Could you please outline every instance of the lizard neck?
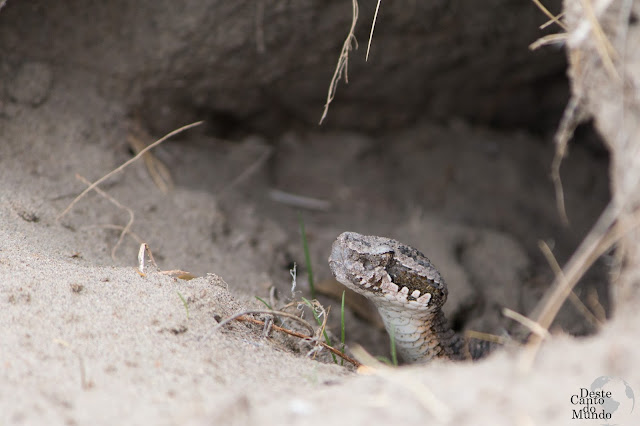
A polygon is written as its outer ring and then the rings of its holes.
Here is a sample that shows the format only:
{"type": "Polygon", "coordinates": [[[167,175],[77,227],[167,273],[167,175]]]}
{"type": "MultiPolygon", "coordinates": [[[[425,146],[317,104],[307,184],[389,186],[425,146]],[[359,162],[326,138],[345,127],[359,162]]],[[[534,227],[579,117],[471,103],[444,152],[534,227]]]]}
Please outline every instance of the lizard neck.
{"type": "Polygon", "coordinates": [[[463,338],[449,327],[447,320],[441,309],[435,309],[431,311],[413,311],[410,316],[406,314],[409,309],[405,308],[400,309],[392,304],[383,303],[377,305],[388,333],[394,337],[396,349],[402,358],[408,362],[427,362],[435,358],[458,360],[468,359],[468,353],[465,349],[465,343],[463,338]]]}

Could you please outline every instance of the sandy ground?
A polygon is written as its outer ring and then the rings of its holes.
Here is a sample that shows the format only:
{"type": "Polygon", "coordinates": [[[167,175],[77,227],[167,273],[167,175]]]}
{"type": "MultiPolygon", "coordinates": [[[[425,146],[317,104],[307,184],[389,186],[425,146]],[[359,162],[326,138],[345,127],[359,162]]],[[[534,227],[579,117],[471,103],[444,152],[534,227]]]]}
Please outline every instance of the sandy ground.
{"type": "MultiPolygon", "coordinates": [[[[188,281],[150,271],[144,277],[136,271],[139,240],[128,234],[112,258],[112,251],[130,214],[93,192],[57,221],[56,217],[86,187],[75,175],[94,181],[131,157],[125,109],[92,87],[90,74],[61,75],[37,62],[22,77],[34,83],[0,105],[0,327],[0,424],[257,424],[431,424],[470,425],[593,424],[592,420],[572,420],[571,396],[601,376],[621,377],[640,393],[638,321],[630,316],[615,316],[598,330],[572,305],[566,304],[554,327],[553,334],[528,370],[519,368],[523,352],[515,345],[476,363],[438,363],[361,375],[349,366],[336,365],[322,352],[316,360],[307,356],[311,345],[277,334],[264,338],[261,327],[238,322],[214,332],[217,321],[241,310],[264,308],[254,297],[269,298],[269,288],[276,287],[278,306],[290,299],[292,263],[300,265],[296,298],[310,296],[298,226],[298,209],[273,200],[273,188],[326,201],[326,210],[303,210],[317,281],[331,280],[326,261],[331,241],[343,230],[390,236],[416,246],[433,260],[449,283],[451,297],[446,310],[457,328],[497,333],[513,332],[515,343],[524,333],[499,313],[503,305],[528,314],[542,296],[553,275],[537,247],[539,239],[549,242],[560,261],[565,261],[608,199],[607,164],[578,146],[564,165],[570,228],[560,225],[548,176],[553,146],[522,133],[498,133],[456,121],[446,124],[419,123],[404,132],[370,137],[359,134],[291,131],[269,142],[257,136],[237,141],[218,141],[195,129],[159,147],[155,152],[172,173],[176,187],[166,195],[155,186],[142,162],[136,163],[100,186],[135,214],[132,233],[149,244],[161,270],[184,269],[198,277],[188,281]]],[[[374,355],[389,355],[386,334],[347,309],[348,344],[362,343],[374,355]]],[[[596,316],[610,311],[606,273],[601,265],[587,276],[577,292],[596,316]]],[[[336,334],[337,303],[323,294],[321,302],[333,305],[330,325],[336,334]]],[[[626,424],[638,424],[637,409],[626,424]]]]}

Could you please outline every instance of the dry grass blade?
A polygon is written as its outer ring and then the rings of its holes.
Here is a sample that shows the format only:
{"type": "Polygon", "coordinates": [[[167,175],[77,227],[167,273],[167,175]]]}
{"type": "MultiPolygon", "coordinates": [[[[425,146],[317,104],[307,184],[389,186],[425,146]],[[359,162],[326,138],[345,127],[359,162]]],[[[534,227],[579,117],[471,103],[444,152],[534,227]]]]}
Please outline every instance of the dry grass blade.
{"type": "Polygon", "coordinates": [[[605,68],[612,78],[618,81],[622,80],[614,65],[612,57],[617,56],[617,53],[607,38],[599,22],[590,0],[581,0],[586,17],[590,24],[595,37],[595,46],[605,68]]]}
{"type": "MultiPolygon", "coordinates": [[[[125,230],[125,226],[113,224],[103,224],[99,225],[97,224],[95,225],[89,225],[83,226],[79,228],[80,230],[95,229],[111,229],[121,231],[125,230]]],[[[125,235],[129,235],[137,244],[143,244],[143,239],[134,232],[128,229],[125,235]]]]}
{"type": "MultiPolygon", "coordinates": [[[[166,195],[174,186],[173,180],[170,172],[166,165],[161,161],[151,152],[146,152],[143,156],[144,163],[152,179],[158,188],[166,195]]],[[[138,120],[132,120],[130,124],[130,129],[127,137],[127,141],[136,154],[147,147],[148,142],[153,140],[150,134],[143,128],[138,120]]]]}
{"type": "Polygon", "coordinates": [[[247,180],[258,171],[266,162],[271,155],[274,150],[270,147],[266,147],[264,151],[255,162],[254,162],[235,178],[230,184],[225,187],[217,194],[219,199],[223,197],[230,192],[247,180]]]}
{"type": "Polygon", "coordinates": [[[345,81],[348,83],[348,57],[349,53],[352,49],[352,43],[354,43],[357,49],[357,42],[354,33],[359,11],[357,0],[352,0],[352,21],[350,30],[343,44],[339,58],[333,75],[330,84],[324,109],[319,124],[321,124],[327,115],[330,103],[333,101],[338,83],[344,71],[345,81]]]}
{"type": "Polygon", "coordinates": [[[510,338],[493,334],[475,331],[476,330],[466,330],[464,333],[465,338],[471,338],[485,341],[502,345],[506,345],[512,342],[510,338]]]}
{"type": "Polygon", "coordinates": [[[529,49],[533,51],[543,46],[564,42],[568,39],[568,33],[559,33],[557,34],[551,34],[540,38],[533,43],[529,45],[529,49]]]}
{"type": "Polygon", "coordinates": [[[538,311],[537,320],[543,327],[548,328],[573,287],[586,270],[599,255],[601,245],[618,215],[615,207],[611,202],[602,214],[597,222],[578,248],[565,267],[561,274],[557,275],[552,287],[540,304],[536,310],[538,311]]]}
{"type": "MultiPolygon", "coordinates": [[[[574,287],[587,269],[603,254],[614,246],[613,245],[631,231],[640,228],[640,211],[631,217],[628,222],[621,224],[616,222],[620,216],[622,209],[621,205],[612,200],[602,214],[596,223],[580,245],[563,270],[562,274],[557,276],[551,288],[540,302],[537,308],[536,322],[548,330],[548,328],[574,287]]],[[[527,345],[527,350],[521,355],[520,368],[524,371],[529,371],[542,340],[535,334],[527,345]]]]}
{"type": "MultiPolygon", "coordinates": [[[[129,220],[125,226],[122,229],[118,239],[111,252],[111,258],[115,261],[115,255],[117,250],[121,244],[123,240],[125,235],[130,232],[130,229],[134,221],[135,217],[133,210],[123,205],[104,191],[97,187],[95,189],[97,193],[105,198],[113,204],[122,209],[126,211],[129,215],[129,220]]],[[[76,178],[90,187],[92,183],[82,176],[76,173],[76,178]]]]}
{"type": "Polygon", "coordinates": [[[564,24],[559,21],[560,19],[564,17],[565,13],[563,12],[554,17],[554,19],[551,19],[545,23],[540,26],[539,29],[544,29],[553,24],[554,23],[556,23],[562,27],[564,24]]]}
{"type": "MultiPolygon", "coordinates": [[[[606,311],[601,302],[597,290],[593,287],[589,287],[587,290],[587,298],[586,302],[588,305],[590,310],[596,317],[600,323],[604,323],[606,320],[606,311]]],[[[612,278],[611,281],[614,282],[616,278],[612,278]]]]}
{"type": "Polygon", "coordinates": [[[581,107],[581,100],[574,94],[570,99],[566,106],[559,126],[555,136],[556,149],[551,168],[551,175],[556,195],[556,202],[558,211],[562,220],[565,225],[569,223],[564,200],[564,193],[560,173],[560,167],[564,158],[566,157],[567,153],[568,144],[573,135],[575,130],[579,124],[587,118],[585,113],[581,107]]]}
{"type": "Polygon", "coordinates": [[[59,220],[71,210],[75,204],[89,192],[95,189],[98,185],[117,173],[121,171],[129,165],[142,157],[147,152],[168,139],[191,128],[201,125],[204,121],[199,121],[182,127],[171,132],[159,139],[142,150],[136,155],[118,167],[94,182],[72,201],[55,219],[59,220]]]}
{"type": "Polygon", "coordinates": [[[368,61],[369,54],[373,35],[375,26],[377,19],[378,14],[381,1],[382,0],[378,0],[377,2],[376,9],[374,15],[370,32],[370,36],[368,42],[366,55],[365,60],[368,61]]]}
{"type": "Polygon", "coordinates": [[[330,306],[326,309],[316,300],[314,300],[312,308],[315,312],[316,308],[321,311],[318,315],[319,318],[322,317],[322,322],[319,329],[316,333],[317,338],[323,335],[326,329],[326,325],[328,320],[329,312],[331,307],[330,306]]]}
{"type": "MultiPolygon", "coordinates": [[[[602,323],[587,307],[573,291],[570,292],[569,299],[574,306],[589,322],[595,329],[599,329],[602,325],[602,323]]],[[[562,270],[550,248],[544,241],[539,241],[539,247],[547,260],[556,276],[562,275],[562,270]]]]}
{"type": "Polygon", "coordinates": [[[533,332],[533,333],[541,338],[548,338],[550,335],[547,329],[535,321],[519,313],[508,308],[503,308],[502,312],[504,316],[514,320],[518,322],[533,332]]]}
{"type": "Polygon", "coordinates": [[[568,30],[567,26],[558,19],[559,18],[555,16],[538,0],[532,0],[535,5],[547,16],[550,20],[558,25],[566,31],[568,30]]]}
{"type": "Polygon", "coordinates": [[[140,273],[145,274],[146,265],[147,265],[146,259],[148,255],[149,260],[149,264],[158,270],[158,267],[153,256],[150,248],[147,243],[141,243],[138,253],[138,269],[140,273]]]}

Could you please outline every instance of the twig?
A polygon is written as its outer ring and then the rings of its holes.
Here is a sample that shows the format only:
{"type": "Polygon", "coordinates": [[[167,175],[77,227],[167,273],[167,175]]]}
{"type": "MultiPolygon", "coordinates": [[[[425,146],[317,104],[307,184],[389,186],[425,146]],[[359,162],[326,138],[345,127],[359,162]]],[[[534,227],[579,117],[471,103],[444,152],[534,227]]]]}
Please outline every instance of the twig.
{"type": "Polygon", "coordinates": [[[618,215],[618,208],[616,208],[612,201],[607,207],[591,230],[580,245],[565,267],[562,274],[557,276],[552,287],[543,300],[540,302],[537,320],[543,327],[548,328],[571,290],[577,281],[591,264],[597,258],[596,254],[602,242],[618,215]]]}
{"type": "Polygon", "coordinates": [[[502,345],[506,345],[513,341],[510,338],[493,334],[475,331],[476,330],[466,330],[463,335],[467,338],[471,338],[485,341],[502,345]]]}
{"type": "Polygon", "coordinates": [[[211,334],[230,322],[238,318],[246,315],[257,314],[266,314],[271,315],[280,316],[292,319],[296,321],[302,325],[310,332],[309,336],[304,336],[308,338],[313,338],[315,335],[315,331],[309,323],[303,319],[293,314],[281,311],[271,310],[248,310],[233,315],[227,318],[220,322],[215,326],[210,334],[211,334]]]}
{"type": "Polygon", "coordinates": [[[616,69],[613,62],[612,55],[615,59],[617,53],[615,49],[608,40],[599,22],[590,0],[581,0],[582,5],[587,19],[591,25],[595,38],[595,47],[605,68],[612,78],[618,82],[622,80],[616,69]]]}
{"type": "MultiPolygon", "coordinates": [[[[353,364],[356,368],[361,366],[362,364],[358,361],[356,359],[352,358],[345,353],[321,341],[314,339],[316,343],[331,352],[331,353],[336,355],[353,364]]],[[[310,337],[300,333],[273,324],[272,328],[278,331],[283,332],[292,336],[297,337],[303,339],[310,339],[310,337]]],[[[252,318],[242,316],[244,317],[235,318],[239,321],[244,321],[254,323],[260,325],[264,325],[266,322],[252,318]]]]}
{"type": "MultiPolygon", "coordinates": [[[[95,186],[95,191],[102,196],[115,205],[119,208],[123,209],[128,212],[129,216],[129,220],[122,230],[116,243],[111,251],[111,257],[115,262],[115,256],[116,252],[123,240],[125,235],[130,232],[130,229],[134,221],[135,217],[133,210],[121,204],[121,203],[101,189],[95,186]]],[[[76,173],[76,178],[87,185],[91,186],[91,182],[82,176],[76,173]]]]}
{"type": "Polygon", "coordinates": [[[272,152],[272,148],[268,146],[265,148],[265,152],[252,164],[248,167],[239,175],[228,185],[221,190],[218,194],[218,198],[221,198],[236,187],[245,181],[260,169],[260,168],[266,161],[270,156],[272,152]]]}
{"type": "MultiPolygon", "coordinates": [[[[536,308],[536,321],[547,329],[555,317],[574,287],[585,272],[596,260],[629,232],[640,225],[640,214],[636,213],[631,216],[629,222],[623,224],[619,223],[623,213],[628,207],[629,199],[627,195],[628,191],[637,189],[638,179],[632,177],[611,200],[597,221],[581,243],[565,266],[562,274],[556,277],[552,286],[536,308]]],[[[598,3],[596,12],[589,0],[581,0],[586,17],[579,24],[572,32],[568,40],[569,47],[574,50],[579,49],[591,30],[595,39],[594,43],[604,67],[613,80],[620,82],[621,78],[618,74],[609,53],[615,56],[616,52],[605,35],[596,17],[612,2],[606,0],[598,3]]],[[[542,339],[535,334],[530,340],[525,351],[521,352],[519,366],[521,371],[529,371],[540,347],[542,339]]],[[[637,158],[636,152],[627,152],[627,157],[631,159],[637,158]]],[[[624,113],[624,90],[621,95],[621,108],[624,113]]],[[[621,130],[625,127],[620,125],[621,130]]]]}
{"type": "MultiPolygon", "coordinates": [[[[170,171],[165,164],[161,161],[151,152],[146,152],[143,157],[145,165],[152,179],[161,192],[167,194],[174,186],[170,171]]],[[[139,120],[131,120],[129,133],[127,135],[127,140],[136,154],[147,146],[148,142],[154,140],[151,136],[141,125],[139,120]]]]}
{"type": "Polygon", "coordinates": [[[542,37],[537,40],[529,45],[529,49],[533,51],[541,47],[546,45],[558,43],[566,41],[568,37],[568,33],[558,33],[556,34],[550,34],[542,37]]]}
{"type": "Polygon", "coordinates": [[[555,18],[551,19],[545,23],[539,26],[539,29],[544,29],[551,25],[551,24],[556,23],[561,26],[563,25],[559,20],[565,16],[565,12],[563,12],[553,17],[555,18]]]}
{"type": "Polygon", "coordinates": [[[558,25],[566,31],[568,31],[568,29],[566,25],[559,20],[559,17],[554,16],[539,0],[532,0],[535,5],[547,16],[550,20],[558,25]]]}
{"type": "Polygon", "coordinates": [[[577,95],[573,95],[569,100],[564,110],[562,118],[555,136],[556,149],[551,168],[551,175],[556,195],[556,205],[562,221],[566,226],[569,222],[565,205],[563,187],[560,174],[560,167],[567,154],[567,149],[569,141],[573,136],[575,130],[580,123],[586,119],[586,115],[581,106],[581,100],[577,95]]]}
{"type": "Polygon", "coordinates": [[[541,338],[546,338],[551,337],[547,329],[535,321],[519,313],[508,308],[503,308],[501,313],[505,316],[518,322],[533,332],[533,333],[541,338]]]}
{"type": "Polygon", "coordinates": [[[151,264],[154,268],[158,269],[157,264],[154,259],[150,248],[147,243],[141,243],[138,253],[138,269],[141,274],[145,274],[146,264],[146,255],[148,255],[151,264]]]}
{"type": "Polygon", "coordinates": [[[201,125],[204,121],[199,121],[179,128],[167,134],[142,150],[136,155],[115,169],[93,183],[79,195],[56,217],[56,221],[60,220],[65,215],[72,209],[75,204],[89,192],[97,187],[101,183],[112,176],[121,171],[129,165],[142,157],[145,153],[171,137],[176,135],[191,128],[201,125]]]}
{"type": "MultiPolygon", "coordinates": [[[[587,290],[587,302],[590,308],[590,311],[593,312],[596,317],[602,323],[606,321],[606,312],[599,300],[598,294],[597,290],[593,287],[589,287],[587,290]]],[[[615,278],[610,281],[615,282],[615,278]]]]}
{"type": "MultiPolygon", "coordinates": [[[[620,216],[623,207],[614,199],[609,204],[589,233],[584,239],[563,270],[563,274],[556,277],[551,288],[536,308],[538,314],[535,321],[548,330],[551,323],[578,280],[591,265],[617,242],[631,231],[640,227],[640,211],[636,212],[625,225],[612,226],[620,216]]],[[[523,372],[530,368],[542,341],[538,336],[534,335],[527,345],[527,350],[521,354],[520,367],[523,372]]]]}
{"type": "MultiPolygon", "coordinates": [[[[80,230],[97,229],[112,229],[122,231],[125,227],[121,225],[111,224],[96,224],[92,225],[87,225],[79,227],[80,230]]],[[[136,243],[140,244],[143,242],[142,238],[132,231],[130,229],[127,233],[136,243]]]]}
{"type": "Polygon", "coordinates": [[[79,362],[80,378],[80,385],[83,390],[87,390],[94,386],[92,382],[87,380],[84,359],[81,354],[66,341],[55,337],[54,341],[60,345],[65,347],[71,350],[73,354],[77,357],[79,362]]]}
{"type": "MultiPolygon", "coordinates": [[[[599,329],[602,325],[602,323],[587,307],[580,299],[572,289],[569,299],[577,310],[588,320],[595,329],[599,329]]],[[[544,241],[539,241],[539,247],[547,260],[556,276],[562,275],[562,270],[550,248],[544,241]]]]}

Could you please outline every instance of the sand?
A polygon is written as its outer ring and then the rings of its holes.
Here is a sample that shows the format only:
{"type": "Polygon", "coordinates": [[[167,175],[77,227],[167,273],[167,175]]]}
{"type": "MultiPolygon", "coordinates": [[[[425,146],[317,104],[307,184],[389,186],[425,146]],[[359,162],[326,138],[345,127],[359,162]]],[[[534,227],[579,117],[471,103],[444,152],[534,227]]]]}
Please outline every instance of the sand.
{"type": "MultiPolygon", "coordinates": [[[[568,259],[609,199],[608,164],[601,151],[579,142],[562,167],[570,227],[561,222],[549,176],[554,147],[549,137],[521,130],[493,129],[454,117],[418,121],[375,134],[295,124],[268,135],[248,130],[225,138],[205,126],[190,130],[158,146],[153,152],[168,169],[175,185],[166,193],[159,189],[142,160],[134,163],[99,186],[110,198],[92,191],[60,216],[86,185],[76,175],[93,182],[133,157],[126,137],[131,134],[132,106],[123,100],[125,78],[107,78],[92,68],[24,54],[14,54],[3,64],[4,88],[0,97],[0,352],[0,425],[286,424],[387,424],[474,425],[590,424],[598,420],[572,419],[582,407],[570,399],[602,376],[623,378],[636,393],[640,392],[638,325],[631,309],[617,310],[610,300],[609,273],[616,270],[615,257],[607,254],[584,278],[575,291],[591,315],[566,302],[533,363],[523,365],[528,330],[502,315],[503,307],[530,315],[553,281],[553,273],[538,246],[544,240],[562,264],[568,259]],[[448,282],[451,296],[445,310],[455,328],[511,336],[510,344],[477,363],[437,362],[427,365],[361,370],[338,363],[311,343],[246,322],[233,322],[217,330],[218,322],[238,312],[266,308],[255,296],[280,307],[311,295],[300,235],[299,217],[305,224],[320,303],[330,308],[328,329],[335,342],[339,332],[339,301],[327,295],[333,285],[326,261],[332,240],[344,230],[391,237],[415,246],[429,256],[448,282]],[[139,272],[137,257],[141,242],[147,243],[158,265],[139,272]],[[273,190],[311,198],[304,206],[287,204],[273,190]],[[193,280],[165,273],[169,270],[190,271],[193,280]],[[298,277],[293,295],[291,271],[295,263],[298,277]],[[121,232],[130,223],[130,230],[119,243],[121,232]]],[[[357,314],[353,298],[346,309],[347,352],[353,354],[361,344],[372,355],[390,356],[388,336],[366,310],[357,314]]],[[[132,118],[155,139],[163,135],[156,130],[169,124],[156,105],[144,118],[132,118]]],[[[638,424],[638,409],[624,399],[614,419],[618,424],[638,424]]],[[[209,117],[191,113],[171,115],[178,126],[209,117]]],[[[1,40],[19,45],[19,38],[8,29],[1,40]]],[[[143,69],[144,59],[114,63],[143,69]]],[[[162,45],[175,49],[169,36],[162,45]]],[[[151,57],[161,51],[141,49],[151,57]]]]}

